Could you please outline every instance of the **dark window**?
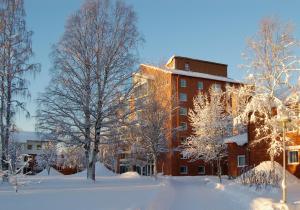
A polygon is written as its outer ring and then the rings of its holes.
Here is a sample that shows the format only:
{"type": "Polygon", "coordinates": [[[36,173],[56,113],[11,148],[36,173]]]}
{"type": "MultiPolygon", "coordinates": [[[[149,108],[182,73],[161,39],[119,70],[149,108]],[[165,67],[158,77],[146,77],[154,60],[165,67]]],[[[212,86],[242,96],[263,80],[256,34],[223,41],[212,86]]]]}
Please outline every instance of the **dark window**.
{"type": "Polygon", "coordinates": [[[30,143],[28,146],[27,144],[27,149],[30,150],[32,150],[32,145],[30,143]]]}
{"type": "Polygon", "coordinates": [[[188,169],[187,166],[180,166],[180,174],[187,174],[188,173],[188,169]]]}
{"type": "Polygon", "coordinates": [[[201,175],[205,174],[205,166],[199,166],[198,169],[198,174],[202,174],[201,175]]]}
{"type": "Polygon", "coordinates": [[[180,130],[182,131],[186,131],[187,129],[187,123],[185,122],[181,122],[180,125],[180,130]]]}
{"type": "Polygon", "coordinates": [[[180,107],[180,115],[187,115],[187,108],[183,107],[180,107]]]}
{"type": "Polygon", "coordinates": [[[41,150],[42,146],[41,148],[41,145],[37,144],[39,145],[36,145],[36,149],[39,150],[41,150]]]}
{"type": "Polygon", "coordinates": [[[299,158],[298,151],[288,151],[288,163],[291,164],[298,164],[299,162],[299,158]]]}
{"type": "Polygon", "coordinates": [[[245,155],[238,155],[237,159],[238,157],[238,167],[242,167],[246,166],[246,162],[245,155]]]}

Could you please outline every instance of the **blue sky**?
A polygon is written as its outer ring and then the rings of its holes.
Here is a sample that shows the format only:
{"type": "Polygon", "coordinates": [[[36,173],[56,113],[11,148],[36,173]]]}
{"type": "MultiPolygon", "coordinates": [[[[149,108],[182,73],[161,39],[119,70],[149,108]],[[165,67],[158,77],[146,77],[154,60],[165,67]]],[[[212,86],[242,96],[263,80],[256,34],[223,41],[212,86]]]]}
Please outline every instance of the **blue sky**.
{"type": "MultiPolygon", "coordinates": [[[[233,0],[124,0],[133,6],[138,16],[138,27],[146,42],[140,47],[140,61],[143,63],[159,63],[166,60],[174,54],[184,56],[224,63],[228,64],[229,76],[235,79],[242,80],[245,74],[242,69],[238,69],[238,65],[242,63],[241,54],[245,48],[245,42],[246,38],[252,36],[257,31],[259,22],[263,17],[270,16],[276,16],[285,21],[292,21],[295,25],[295,33],[296,37],[300,38],[300,1],[295,0],[291,1],[287,0],[253,0],[249,1],[233,0]]],[[[36,109],[35,100],[39,92],[42,92],[49,82],[49,70],[51,67],[51,60],[49,56],[53,44],[57,42],[62,35],[67,17],[80,7],[82,0],[25,0],[25,7],[27,15],[27,27],[34,31],[33,40],[33,48],[35,55],[32,61],[42,63],[42,71],[34,78],[29,78],[31,82],[30,90],[32,95],[27,107],[33,116],[36,109]]],[[[34,130],[34,118],[26,119],[22,113],[18,113],[16,118],[17,126],[22,129],[30,131],[34,130]]]]}

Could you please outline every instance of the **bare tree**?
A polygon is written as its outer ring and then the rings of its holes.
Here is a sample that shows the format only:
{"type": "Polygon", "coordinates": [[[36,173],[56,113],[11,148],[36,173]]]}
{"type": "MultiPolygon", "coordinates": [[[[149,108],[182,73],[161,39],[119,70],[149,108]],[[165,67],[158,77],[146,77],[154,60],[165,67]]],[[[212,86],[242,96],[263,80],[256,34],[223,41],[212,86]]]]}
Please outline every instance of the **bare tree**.
{"type": "Polygon", "coordinates": [[[255,139],[254,144],[262,142],[266,142],[269,145],[268,152],[272,160],[282,151],[282,141],[281,126],[277,123],[278,117],[283,113],[288,113],[291,118],[297,118],[297,112],[292,104],[299,103],[299,84],[300,66],[300,59],[295,55],[295,51],[299,46],[299,41],[293,35],[293,29],[291,24],[280,23],[276,18],[266,18],[261,21],[258,33],[253,37],[249,39],[246,53],[244,53],[246,64],[242,65],[248,71],[247,82],[247,86],[232,91],[241,97],[248,98],[242,103],[242,107],[235,120],[236,123],[255,123],[255,139]]]}
{"type": "Polygon", "coordinates": [[[231,117],[226,107],[225,93],[220,90],[216,90],[211,88],[208,93],[199,92],[198,96],[194,98],[193,103],[194,109],[189,111],[189,119],[193,128],[193,135],[187,138],[187,139],[183,144],[183,148],[182,155],[190,159],[193,161],[201,159],[207,162],[216,161],[217,163],[217,172],[221,183],[221,161],[227,154],[227,147],[225,142],[224,144],[224,138],[232,135],[232,126],[233,122],[231,117]]]}
{"type": "Polygon", "coordinates": [[[153,77],[147,79],[147,81],[139,81],[135,90],[135,104],[136,108],[135,113],[135,125],[132,126],[133,132],[132,138],[135,140],[132,142],[136,148],[144,153],[144,158],[148,159],[147,163],[153,163],[154,167],[153,173],[156,178],[157,172],[157,166],[159,158],[161,158],[163,154],[169,152],[168,140],[177,129],[172,127],[169,123],[177,107],[177,102],[174,97],[168,92],[164,91],[164,88],[171,85],[169,81],[165,78],[163,76],[153,75],[153,77]]]}
{"type": "Polygon", "coordinates": [[[23,0],[1,0],[0,4],[1,27],[0,34],[0,60],[1,94],[0,116],[1,136],[1,141],[3,146],[2,150],[3,154],[3,160],[7,160],[8,147],[14,114],[17,110],[25,110],[28,116],[30,115],[26,110],[25,103],[20,100],[20,96],[26,97],[30,95],[28,89],[28,81],[25,76],[29,73],[34,73],[40,69],[40,65],[28,62],[33,55],[31,40],[32,32],[26,29],[25,14],[23,0]]]}
{"type": "Polygon", "coordinates": [[[107,0],[88,0],[82,5],[81,9],[76,12],[68,19],[64,35],[60,41],[54,48],[53,55],[54,65],[53,78],[51,83],[46,91],[39,99],[40,108],[38,112],[38,129],[47,130],[56,138],[73,143],[83,144],[86,152],[86,158],[88,162],[87,178],[95,180],[95,165],[99,151],[100,144],[107,142],[105,136],[109,134],[115,121],[121,121],[129,114],[126,112],[120,112],[128,103],[130,88],[129,84],[133,66],[137,63],[137,50],[138,44],[141,39],[136,27],[136,17],[135,13],[131,7],[120,1],[113,3],[107,0]]]}
{"type": "Polygon", "coordinates": [[[50,170],[52,166],[56,165],[57,155],[57,149],[56,142],[50,141],[44,144],[43,143],[43,147],[42,154],[38,155],[36,158],[36,160],[38,167],[45,168],[46,168],[48,175],[50,174],[50,170]]]}

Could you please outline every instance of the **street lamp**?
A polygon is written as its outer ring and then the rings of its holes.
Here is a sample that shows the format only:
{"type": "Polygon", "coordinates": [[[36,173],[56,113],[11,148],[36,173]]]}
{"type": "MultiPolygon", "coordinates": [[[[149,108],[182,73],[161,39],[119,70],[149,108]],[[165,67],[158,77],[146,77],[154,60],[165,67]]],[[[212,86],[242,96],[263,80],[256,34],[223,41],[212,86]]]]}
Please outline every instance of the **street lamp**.
{"type": "Polygon", "coordinates": [[[290,119],[287,115],[283,114],[284,115],[279,116],[278,120],[283,128],[283,168],[282,185],[282,198],[281,203],[286,204],[287,191],[286,178],[286,132],[287,124],[290,120],[290,119]]]}

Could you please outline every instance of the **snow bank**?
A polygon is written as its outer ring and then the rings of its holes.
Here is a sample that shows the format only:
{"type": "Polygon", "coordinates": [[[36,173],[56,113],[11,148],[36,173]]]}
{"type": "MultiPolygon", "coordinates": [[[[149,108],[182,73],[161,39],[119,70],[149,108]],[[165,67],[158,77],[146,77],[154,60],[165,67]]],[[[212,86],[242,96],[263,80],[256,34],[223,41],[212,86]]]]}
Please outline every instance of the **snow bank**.
{"type": "Polygon", "coordinates": [[[122,173],[119,177],[124,178],[140,178],[140,175],[136,172],[124,172],[126,173],[122,173]]]}
{"type": "MultiPolygon", "coordinates": [[[[265,161],[263,162],[262,162],[257,166],[247,172],[239,177],[240,179],[241,177],[246,175],[247,177],[247,174],[251,174],[253,172],[263,172],[267,173],[271,172],[272,168],[272,161],[265,161]]],[[[299,183],[299,181],[297,177],[296,177],[292,174],[286,170],[286,174],[287,184],[291,184],[290,185],[294,184],[299,183]]],[[[283,168],[278,162],[274,161],[274,164],[275,174],[281,181],[282,177],[283,173],[282,174],[283,168]]]]}
{"type": "MultiPolygon", "coordinates": [[[[95,165],[95,170],[96,176],[114,176],[115,174],[113,172],[106,168],[104,164],[99,162],[98,161],[95,165]]],[[[72,175],[76,176],[85,177],[86,177],[87,173],[87,170],[86,169],[78,173],[72,175]]]]}
{"type": "MultiPolygon", "coordinates": [[[[264,161],[254,168],[252,170],[260,171],[264,171],[267,172],[272,170],[272,162],[270,161],[264,161]]],[[[297,177],[296,177],[292,174],[286,170],[286,175],[287,183],[290,184],[299,183],[299,181],[297,177]]],[[[282,174],[283,168],[278,162],[274,161],[275,174],[279,176],[281,180],[282,177],[282,174]]]]}
{"type": "Polygon", "coordinates": [[[58,176],[62,175],[64,174],[62,174],[58,171],[52,167],[50,169],[50,174],[48,175],[48,173],[47,169],[45,169],[41,172],[36,175],[42,176],[58,176]]]}

